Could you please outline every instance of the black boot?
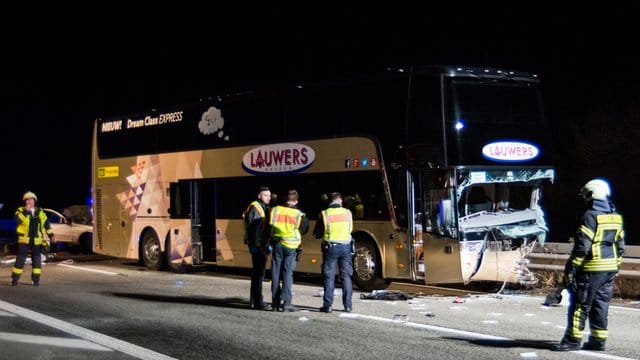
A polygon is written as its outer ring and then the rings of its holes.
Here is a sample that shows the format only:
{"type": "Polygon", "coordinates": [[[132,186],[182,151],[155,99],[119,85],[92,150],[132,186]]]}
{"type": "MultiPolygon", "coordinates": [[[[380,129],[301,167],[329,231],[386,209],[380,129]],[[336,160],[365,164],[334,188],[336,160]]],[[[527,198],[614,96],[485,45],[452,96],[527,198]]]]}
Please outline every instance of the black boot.
{"type": "Polygon", "coordinates": [[[18,284],[19,276],[17,276],[14,274],[12,275],[11,286],[17,286],[18,284]]]}
{"type": "Polygon", "coordinates": [[[591,340],[591,339],[585,343],[582,348],[583,350],[596,351],[605,351],[605,342],[600,340],[591,340]]]}
{"type": "Polygon", "coordinates": [[[552,348],[553,351],[561,351],[559,352],[574,351],[581,350],[581,346],[580,342],[570,342],[562,340],[559,344],[554,345],[552,348]]]}

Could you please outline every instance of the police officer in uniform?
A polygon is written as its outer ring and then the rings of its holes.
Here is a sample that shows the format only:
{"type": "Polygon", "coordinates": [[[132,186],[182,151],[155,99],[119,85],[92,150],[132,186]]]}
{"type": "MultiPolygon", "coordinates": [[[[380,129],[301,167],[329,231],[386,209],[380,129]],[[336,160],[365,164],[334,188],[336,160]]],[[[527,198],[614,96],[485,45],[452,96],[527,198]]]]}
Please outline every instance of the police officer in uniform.
{"type": "Polygon", "coordinates": [[[34,286],[38,286],[41,274],[41,257],[42,245],[47,243],[44,237],[45,232],[53,244],[55,241],[55,237],[46,215],[42,209],[37,206],[37,197],[34,193],[29,191],[23,195],[24,206],[19,207],[15,213],[17,223],[17,227],[16,231],[18,239],[18,243],[16,261],[12,270],[12,286],[17,286],[23,270],[27,255],[31,250],[32,260],[32,281],[34,286]]]}
{"type": "Polygon", "coordinates": [[[269,187],[261,186],[256,200],[251,203],[243,213],[243,218],[245,222],[246,239],[252,259],[251,287],[250,294],[250,308],[258,310],[270,310],[269,305],[264,302],[262,290],[262,285],[264,281],[267,259],[270,249],[269,239],[270,237],[270,229],[266,215],[269,213],[269,204],[271,200],[271,193],[269,187]]]}
{"type": "Polygon", "coordinates": [[[353,229],[352,214],[350,210],[342,207],[343,200],[340,193],[335,192],[331,194],[331,202],[328,208],[320,213],[314,229],[314,237],[323,239],[322,246],[323,259],[322,272],[324,279],[324,286],[323,305],[320,309],[321,312],[329,313],[332,312],[332,306],[334,298],[336,267],[339,264],[342,283],[342,300],[345,312],[352,312],[352,286],[351,277],[353,273],[352,258],[352,238],[351,234],[353,229]]]}
{"type": "Polygon", "coordinates": [[[292,305],[292,296],[293,274],[296,262],[296,253],[301,244],[301,236],[308,231],[308,220],[305,214],[297,208],[299,197],[297,190],[290,190],[287,195],[287,201],[285,205],[278,205],[271,210],[270,219],[270,224],[272,228],[273,251],[271,271],[272,277],[272,307],[274,311],[278,310],[291,312],[299,310],[292,305]],[[282,288],[280,285],[280,280],[282,280],[282,288]]]}
{"type": "Polygon", "coordinates": [[[621,215],[617,213],[613,204],[609,199],[611,192],[609,184],[601,179],[595,179],[588,182],[581,190],[581,195],[589,207],[583,215],[572,253],[565,267],[563,281],[570,294],[570,303],[568,311],[568,325],[561,342],[552,348],[557,351],[571,351],[580,349],[586,320],[589,319],[590,331],[589,339],[581,349],[589,350],[604,351],[608,333],[608,313],[609,303],[612,297],[615,283],[615,278],[621,264],[625,245],[624,240],[623,220],[621,215]]]}

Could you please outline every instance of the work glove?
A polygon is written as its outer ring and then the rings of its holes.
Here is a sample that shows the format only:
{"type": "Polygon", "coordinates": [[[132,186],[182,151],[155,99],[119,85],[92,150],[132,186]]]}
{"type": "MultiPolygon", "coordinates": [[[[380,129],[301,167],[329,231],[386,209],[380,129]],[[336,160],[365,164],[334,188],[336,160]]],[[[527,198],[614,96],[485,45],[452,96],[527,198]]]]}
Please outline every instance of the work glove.
{"type": "Polygon", "coordinates": [[[563,276],[563,286],[569,288],[567,287],[571,287],[574,284],[575,280],[575,274],[572,272],[568,272],[570,273],[565,273],[563,276]]]}
{"type": "Polygon", "coordinates": [[[298,247],[296,250],[296,259],[295,257],[296,262],[300,262],[299,261],[301,257],[301,255],[303,251],[302,247],[298,247]]]}
{"type": "Polygon", "coordinates": [[[49,236],[50,242],[51,244],[55,244],[56,242],[55,237],[56,236],[52,234],[49,236]]]}

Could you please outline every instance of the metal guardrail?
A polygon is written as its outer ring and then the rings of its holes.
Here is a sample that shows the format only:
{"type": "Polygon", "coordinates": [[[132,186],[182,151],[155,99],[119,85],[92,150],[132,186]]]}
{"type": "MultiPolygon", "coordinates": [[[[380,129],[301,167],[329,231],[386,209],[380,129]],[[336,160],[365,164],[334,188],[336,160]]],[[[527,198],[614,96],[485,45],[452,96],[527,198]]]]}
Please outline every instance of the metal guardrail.
{"type": "MultiPolygon", "coordinates": [[[[544,248],[538,246],[534,249],[534,253],[541,253],[564,254],[570,254],[573,248],[573,243],[545,243],[544,248]]],[[[640,246],[626,246],[625,249],[624,258],[640,258],[640,246]]]]}
{"type": "MultiPolygon", "coordinates": [[[[546,243],[543,248],[538,247],[527,257],[531,260],[528,266],[529,270],[563,271],[573,246],[573,244],[567,243],[546,243]]],[[[619,272],[619,276],[625,278],[640,279],[640,246],[627,246],[624,254],[621,268],[619,272]]]]}

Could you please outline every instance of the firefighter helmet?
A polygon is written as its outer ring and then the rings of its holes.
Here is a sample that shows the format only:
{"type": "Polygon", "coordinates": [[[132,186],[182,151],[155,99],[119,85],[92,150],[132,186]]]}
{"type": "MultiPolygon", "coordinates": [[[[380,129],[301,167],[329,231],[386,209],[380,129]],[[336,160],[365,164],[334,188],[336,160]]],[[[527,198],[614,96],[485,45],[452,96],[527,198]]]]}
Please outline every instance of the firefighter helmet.
{"type": "Polygon", "coordinates": [[[584,199],[588,201],[595,200],[607,200],[611,194],[611,190],[609,185],[607,181],[600,179],[593,179],[586,183],[581,190],[581,193],[584,199]]]}
{"type": "Polygon", "coordinates": [[[27,200],[28,199],[35,199],[33,200],[37,201],[37,197],[34,192],[28,191],[23,196],[23,201],[27,200]]]}

